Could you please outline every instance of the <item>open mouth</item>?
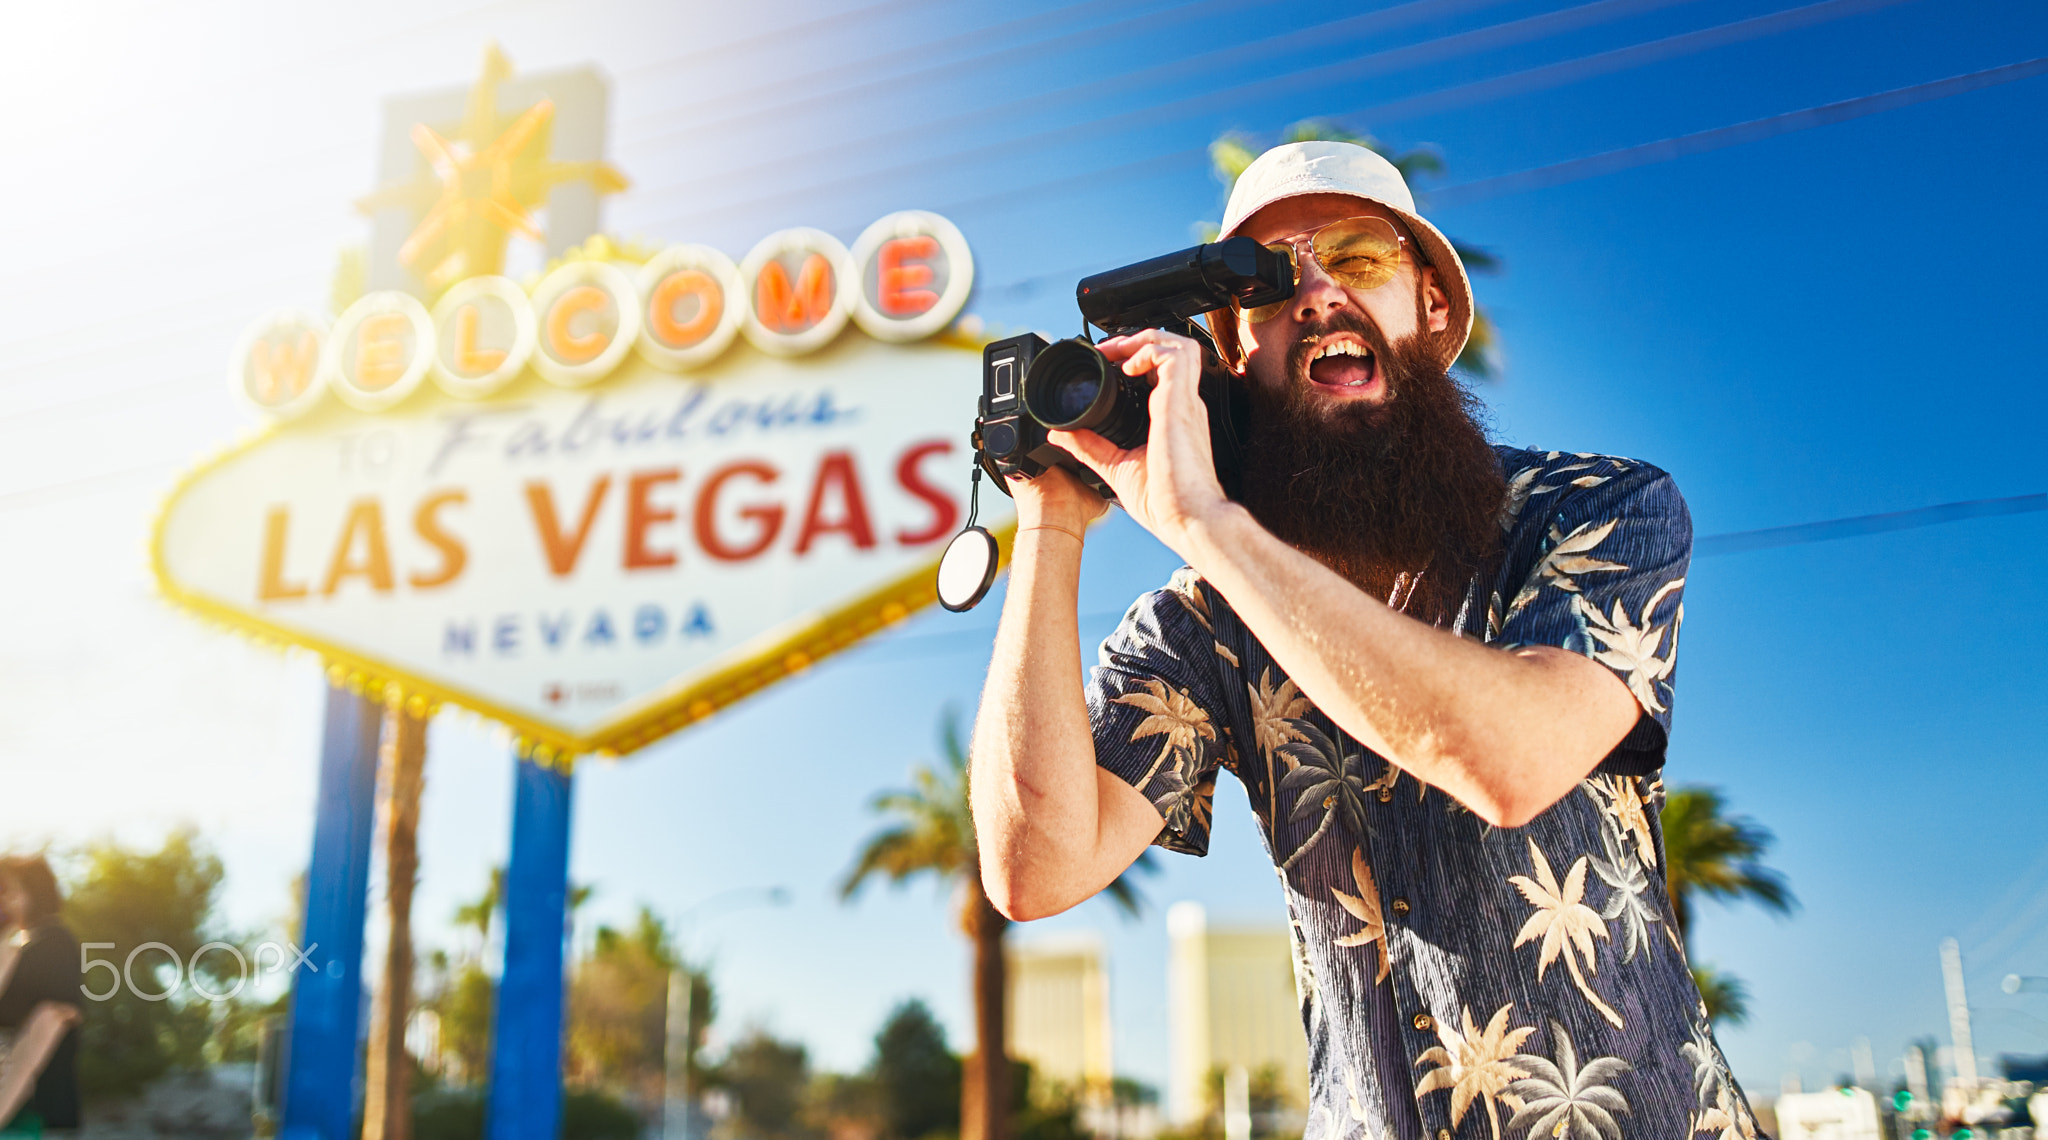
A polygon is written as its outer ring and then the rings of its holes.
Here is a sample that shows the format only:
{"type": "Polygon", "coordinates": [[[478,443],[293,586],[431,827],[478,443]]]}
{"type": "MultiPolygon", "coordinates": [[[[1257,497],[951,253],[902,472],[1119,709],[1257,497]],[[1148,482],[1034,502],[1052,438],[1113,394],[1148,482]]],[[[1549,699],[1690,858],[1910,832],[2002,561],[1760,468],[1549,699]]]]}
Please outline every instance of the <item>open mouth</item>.
{"type": "Polygon", "coordinates": [[[1361,392],[1371,387],[1379,378],[1378,360],[1372,349],[1356,337],[1340,334],[1321,343],[1309,359],[1308,368],[1309,378],[1319,386],[1361,392]]]}

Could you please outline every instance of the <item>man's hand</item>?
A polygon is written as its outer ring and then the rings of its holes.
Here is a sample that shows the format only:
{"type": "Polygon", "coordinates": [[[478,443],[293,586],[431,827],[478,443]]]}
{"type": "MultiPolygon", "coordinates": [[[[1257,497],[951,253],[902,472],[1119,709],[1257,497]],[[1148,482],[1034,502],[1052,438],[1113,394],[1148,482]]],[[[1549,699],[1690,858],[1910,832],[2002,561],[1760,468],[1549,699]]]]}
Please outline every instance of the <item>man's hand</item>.
{"type": "Polygon", "coordinates": [[[1065,470],[1051,468],[1034,477],[1017,474],[1008,477],[1008,485],[1017,508],[1019,529],[1046,526],[1081,536],[1088,526],[1108,510],[1109,502],[1065,470]]]}
{"type": "Polygon", "coordinates": [[[1155,385],[1149,397],[1150,428],[1146,444],[1135,449],[1120,449],[1093,432],[1048,432],[1048,439],[1086,462],[1113,488],[1125,512],[1183,557],[1190,557],[1189,528],[1228,503],[1215,474],[1207,412],[1199,393],[1202,359],[1199,345],[1187,337],[1155,329],[1103,341],[1097,348],[1129,376],[1155,375],[1155,385]]]}

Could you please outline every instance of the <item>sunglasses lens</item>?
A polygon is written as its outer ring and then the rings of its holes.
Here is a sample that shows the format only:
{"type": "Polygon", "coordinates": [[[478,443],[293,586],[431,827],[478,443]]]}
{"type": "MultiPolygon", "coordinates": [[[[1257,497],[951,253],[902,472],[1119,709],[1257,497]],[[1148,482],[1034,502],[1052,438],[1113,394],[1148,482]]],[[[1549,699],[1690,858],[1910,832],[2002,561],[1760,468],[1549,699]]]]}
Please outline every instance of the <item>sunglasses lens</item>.
{"type": "Polygon", "coordinates": [[[1363,290],[1375,289],[1391,280],[1398,270],[1400,262],[1400,241],[1391,223],[1379,217],[1358,217],[1337,222],[1323,228],[1315,236],[1313,246],[1317,260],[1331,279],[1348,288],[1363,290]]]}

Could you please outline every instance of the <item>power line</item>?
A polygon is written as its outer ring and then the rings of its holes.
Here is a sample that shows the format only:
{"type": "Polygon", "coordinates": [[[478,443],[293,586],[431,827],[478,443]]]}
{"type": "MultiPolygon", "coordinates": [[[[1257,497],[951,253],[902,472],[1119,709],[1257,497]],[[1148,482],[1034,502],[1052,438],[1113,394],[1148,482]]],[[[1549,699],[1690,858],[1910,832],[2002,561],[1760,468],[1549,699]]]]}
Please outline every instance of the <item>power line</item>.
{"type": "Polygon", "coordinates": [[[1503,195],[1541,189],[1844,121],[2048,74],[2048,57],[2043,57],[1686,135],[1674,137],[1506,175],[1445,187],[1432,192],[1434,204],[1455,205],[1503,195]]]}
{"type": "MultiPolygon", "coordinates": [[[[1532,41],[1693,0],[1595,0],[1587,4],[1282,74],[1090,120],[950,150],[893,165],[736,200],[719,207],[666,218],[662,222],[722,214],[770,202],[807,198],[837,190],[865,187],[879,178],[908,176],[930,169],[1008,153],[1037,151],[1072,139],[1147,126],[1235,107],[1248,100],[1289,94],[1303,88],[1350,81],[1532,41]]],[[[1058,92],[1052,92],[910,126],[857,137],[806,152],[807,166],[833,168],[830,158],[886,151],[892,143],[917,141],[945,126],[981,124],[991,113],[1098,98],[1122,88],[1169,78],[1183,71],[1220,68],[1244,48],[1232,48],[1058,92]]],[[[1358,38],[1470,0],[1413,0],[1407,5],[1289,33],[1250,46],[1266,51],[1326,48],[1334,37],[1358,38]]],[[[787,169],[787,161],[778,159],[671,183],[648,192],[656,196],[725,184],[752,173],[770,174],[787,169]]],[[[1853,6],[1858,10],[1912,0],[1825,0],[1819,7],[1853,6]]]]}
{"type": "Polygon", "coordinates": [[[2048,493],[2002,498],[1956,502],[1923,508],[1709,536],[1695,540],[1694,558],[1704,558],[1937,525],[1974,518],[1991,517],[2048,510],[2048,493]]]}
{"type": "MultiPolygon", "coordinates": [[[[1630,68],[1810,26],[1820,22],[1852,16],[1912,0],[1823,0],[1814,4],[1709,28],[1461,85],[1345,113],[1338,118],[1384,122],[1520,95],[1630,68]]],[[[993,207],[1019,200],[1032,200],[1076,188],[1146,176],[1195,160],[1207,160],[1207,148],[1180,150],[1033,184],[1017,186],[940,207],[954,212],[993,207]]]]}
{"type": "MultiPolygon", "coordinates": [[[[983,126],[991,115],[1093,102],[1114,94],[1204,73],[1225,73],[1255,61],[1285,56],[1312,46],[1328,51],[1342,42],[1436,18],[1441,18],[1499,5],[1507,0],[1411,0],[1393,7],[1310,26],[1079,84],[1031,95],[854,140],[870,147],[903,136],[921,137],[943,127],[955,125],[983,126]]],[[[1234,0],[1203,0],[1162,12],[1127,18],[1116,23],[1037,44],[1022,45],[967,62],[983,69],[996,59],[1016,55],[1045,55],[1103,39],[1138,34],[1167,14],[1184,23],[1200,21],[1224,12],[1244,12],[1245,5],[1234,0]]],[[[826,101],[824,96],[812,96],[708,123],[680,128],[655,137],[660,142],[761,118],[794,107],[826,101]]],[[[959,64],[931,69],[932,74],[959,70],[959,64]]],[[[1693,0],[1662,0],[1667,3],[1685,3],[1693,0]]]]}
{"type": "MultiPolygon", "coordinates": [[[[907,82],[926,83],[963,72],[985,71],[1002,59],[1028,55],[1055,56],[1059,51],[1107,37],[1134,34],[1169,17],[1180,22],[1195,22],[1221,12],[1245,12],[1248,8],[1271,7],[1272,3],[1248,5],[1242,0],[1188,0],[1118,18],[1111,22],[1031,42],[1016,41],[1046,25],[1056,25],[1075,14],[1103,15],[1103,6],[1093,0],[849,62],[799,77],[805,86],[816,87],[821,79],[848,74],[865,77],[863,81],[848,87],[794,94],[775,102],[763,102],[761,95],[788,93],[790,84],[780,76],[748,88],[722,91],[714,97],[620,123],[622,129],[650,122],[661,123],[711,108],[739,105],[746,108],[739,113],[694,121],[644,136],[629,136],[636,145],[665,145],[695,135],[764,119],[775,119],[809,106],[841,104],[858,93],[879,88],[900,88],[907,82]],[[966,45],[991,45],[994,49],[977,56],[875,75],[877,67],[966,45]]],[[[1506,0],[1474,0],[1484,5],[1506,0]]]]}
{"type": "Polygon", "coordinates": [[[948,0],[882,0],[875,3],[744,36],[662,59],[634,65],[617,73],[621,77],[648,72],[663,71],[698,62],[729,61],[734,54],[757,50],[787,51],[793,36],[814,36],[828,32],[858,27],[886,14],[895,14],[944,5],[948,0]]]}
{"type": "MultiPolygon", "coordinates": [[[[1662,140],[1502,176],[1425,191],[1431,205],[1457,205],[1571,182],[1851,119],[2037,76],[2048,69],[2046,57],[1792,112],[1764,119],[1662,140]]],[[[945,204],[938,208],[953,213],[1000,207],[1014,201],[1037,200],[1072,189],[1162,173],[1182,163],[1207,156],[1205,149],[1189,149],[945,204]]],[[[1036,284],[1045,274],[986,289],[991,294],[1036,284]]]]}
{"type": "Polygon", "coordinates": [[[1913,0],[1827,0],[1641,43],[1360,109],[1347,115],[1372,117],[1376,121],[1400,121],[1551,89],[1588,79],[1780,34],[1896,6],[1913,0]]]}

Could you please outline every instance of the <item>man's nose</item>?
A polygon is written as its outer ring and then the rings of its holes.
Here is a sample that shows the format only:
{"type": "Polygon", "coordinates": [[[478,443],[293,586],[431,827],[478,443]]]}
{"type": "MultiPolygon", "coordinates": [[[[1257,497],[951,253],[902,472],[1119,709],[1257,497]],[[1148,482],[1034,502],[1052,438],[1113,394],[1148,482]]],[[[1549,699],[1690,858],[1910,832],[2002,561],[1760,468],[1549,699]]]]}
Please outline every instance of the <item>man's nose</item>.
{"type": "Polygon", "coordinates": [[[1350,295],[1328,276],[1314,257],[1298,255],[1300,278],[1290,305],[1297,319],[1305,323],[1319,319],[1349,305],[1350,295]]]}

